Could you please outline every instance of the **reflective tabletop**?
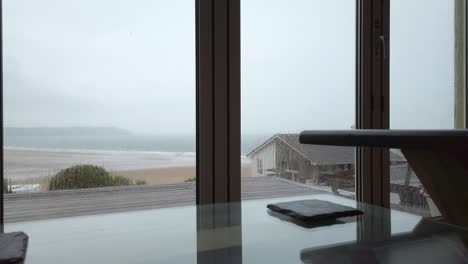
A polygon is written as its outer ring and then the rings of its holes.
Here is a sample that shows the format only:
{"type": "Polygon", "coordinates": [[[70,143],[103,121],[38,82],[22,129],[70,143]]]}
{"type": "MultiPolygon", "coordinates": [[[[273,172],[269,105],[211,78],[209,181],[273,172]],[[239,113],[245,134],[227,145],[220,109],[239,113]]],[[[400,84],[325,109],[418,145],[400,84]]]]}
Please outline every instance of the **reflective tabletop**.
{"type": "MultiPolygon", "coordinates": [[[[6,232],[23,231],[30,237],[26,263],[259,263],[312,263],[306,258],[317,249],[332,248],[338,245],[351,245],[357,242],[369,242],[384,241],[396,236],[414,233],[422,221],[421,217],[407,213],[359,203],[353,200],[327,194],[251,200],[240,203],[199,206],[186,206],[149,210],[62,218],[46,220],[11,223],[5,226],[6,232]],[[319,199],[357,208],[363,211],[364,215],[341,218],[335,223],[330,225],[305,225],[270,211],[266,208],[266,204],[303,199],[319,199]]],[[[466,236],[466,229],[449,226],[455,232],[466,236]]],[[[446,224],[433,221],[434,225],[444,227],[446,224]]]]}

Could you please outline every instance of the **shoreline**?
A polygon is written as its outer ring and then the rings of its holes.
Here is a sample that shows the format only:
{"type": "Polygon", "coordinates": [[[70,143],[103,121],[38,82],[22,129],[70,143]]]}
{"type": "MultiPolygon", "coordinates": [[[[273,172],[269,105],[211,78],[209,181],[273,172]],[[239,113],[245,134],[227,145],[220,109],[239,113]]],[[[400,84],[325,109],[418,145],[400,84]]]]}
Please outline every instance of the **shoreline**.
{"type": "Polygon", "coordinates": [[[184,167],[191,167],[195,166],[195,156],[191,154],[187,155],[175,152],[171,153],[143,152],[109,152],[97,151],[77,152],[69,150],[67,151],[60,151],[56,150],[52,151],[47,150],[13,149],[8,148],[4,150],[4,169],[5,177],[14,180],[24,180],[34,178],[51,176],[63,169],[80,164],[90,164],[100,166],[109,171],[122,171],[161,168],[184,167]]]}
{"type": "Polygon", "coordinates": [[[76,149],[54,148],[42,148],[30,147],[8,146],[4,146],[3,149],[5,151],[18,151],[43,152],[66,153],[73,153],[77,154],[81,153],[86,154],[126,154],[130,153],[137,154],[157,154],[178,155],[195,156],[197,152],[190,151],[184,152],[186,151],[177,151],[175,152],[163,151],[127,150],[93,149],[76,149]]]}
{"type": "MultiPolygon", "coordinates": [[[[74,150],[55,150],[16,148],[6,147],[4,150],[4,174],[5,178],[19,184],[44,184],[48,178],[54,175],[63,169],[80,164],[90,164],[103,167],[114,175],[127,177],[133,181],[142,180],[149,184],[175,183],[184,181],[195,176],[195,156],[191,154],[186,154],[175,152],[143,152],[121,151],[87,151],[77,152],[74,150]]],[[[242,177],[250,177],[252,174],[252,163],[244,156],[240,156],[242,171],[242,177]]]]}

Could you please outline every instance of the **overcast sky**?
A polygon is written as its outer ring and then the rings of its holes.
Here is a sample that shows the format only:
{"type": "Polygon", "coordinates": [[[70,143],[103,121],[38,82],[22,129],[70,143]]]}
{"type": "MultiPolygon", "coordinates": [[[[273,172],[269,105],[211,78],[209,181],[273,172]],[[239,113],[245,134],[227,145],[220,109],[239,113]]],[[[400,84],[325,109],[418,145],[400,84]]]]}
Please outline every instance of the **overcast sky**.
{"type": "MultiPolygon", "coordinates": [[[[4,0],[4,117],[6,126],[116,126],[138,133],[165,134],[195,134],[195,35],[194,0],[175,0],[167,1],[145,0],[124,1],[114,0],[4,0]]],[[[304,129],[350,128],[354,124],[355,80],[355,1],[349,0],[243,0],[242,5],[242,132],[250,134],[267,134],[279,132],[297,132],[304,129]]],[[[393,128],[447,128],[453,126],[453,2],[445,0],[392,0],[391,83],[391,122],[393,128]]]]}

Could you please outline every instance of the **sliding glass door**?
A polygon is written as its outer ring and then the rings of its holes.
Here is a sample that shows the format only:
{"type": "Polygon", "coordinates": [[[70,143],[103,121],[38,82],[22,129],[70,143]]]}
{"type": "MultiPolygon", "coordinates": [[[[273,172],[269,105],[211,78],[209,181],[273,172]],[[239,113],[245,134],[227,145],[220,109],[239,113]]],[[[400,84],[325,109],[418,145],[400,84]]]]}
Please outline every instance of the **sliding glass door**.
{"type": "Polygon", "coordinates": [[[195,203],[195,129],[196,125],[195,52],[195,9],[193,0],[180,0],[163,2],[146,0],[130,1],[52,1],[17,0],[3,2],[3,45],[4,163],[5,221],[10,222],[62,216],[163,207],[195,203]],[[73,194],[61,199],[57,194],[66,190],[73,194]],[[102,188],[115,188],[113,196],[102,188]],[[102,195],[102,199],[92,198],[102,195]]]}
{"type": "Polygon", "coordinates": [[[290,2],[255,0],[246,0],[241,2],[241,57],[242,65],[241,100],[242,184],[244,199],[252,198],[248,191],[254,188],[254,183],[261,182],[264,196],[282,196],[310,193],[326,193],[355,199],[355,148],[311,145],[299,144],[299,133],[303,130],[330,129],[351,129],[355,128],[356,73],[356,2],[346,0],[318,1],[295,0],[290,2]]]}
{"type": "MultiPolygon", "coordinates": [[[[450,129],[463,127],[465,78],[465,6],[464,1],[452,0],[413,0],[409,1],[399,0],[391,0],[390,83],[390,128],[395,129],[450,129]]],[[[440,214],[415,174],[399,150],[391,150],[390,161],[390,195],[392,208],[424,216],[434,216],[440,214]]]]}

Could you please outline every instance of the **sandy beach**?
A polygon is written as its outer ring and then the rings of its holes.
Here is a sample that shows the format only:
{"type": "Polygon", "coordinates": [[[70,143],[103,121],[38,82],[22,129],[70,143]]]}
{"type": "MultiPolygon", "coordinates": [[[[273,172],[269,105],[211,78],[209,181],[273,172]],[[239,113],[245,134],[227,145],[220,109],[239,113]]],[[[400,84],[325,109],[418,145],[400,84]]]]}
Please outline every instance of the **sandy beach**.
{"type": "MultiPolygon", "coordinates": [[[[158,184],[183,182],[195,176],[195,153],[134,152],[130,151],[78,151],[23,149],[14,148],[4,148],[4,169],[5,177],[14,183],[23,184],[34,184],[43,183],[45,178],[52,176],[61,170],[77,164],[91,164],[101,166],[105,168],[113,174],[130,178],[134,181],[138,180],[142,180],[149,184],[158,184]]],[[[248,177],[252,175],[250,162],[245,157],[242,161],[242,177],[248,177]]]]}
{"type": "MultiPolygon", "coordinates": [[[[138,180],[142,180],[149,184],[157,184],[174,183],[183,182],[186,180],[195,176],[195,167],[174,167],[172,168],[165,168],[143,169],[139,170],[117,171],[114,172],[115,175],[124,176],[129,178],[135,181],[138,180]]],[[[251,177],[251,166],[243,166],[241,173],[242,177],[251,177]]]]}

